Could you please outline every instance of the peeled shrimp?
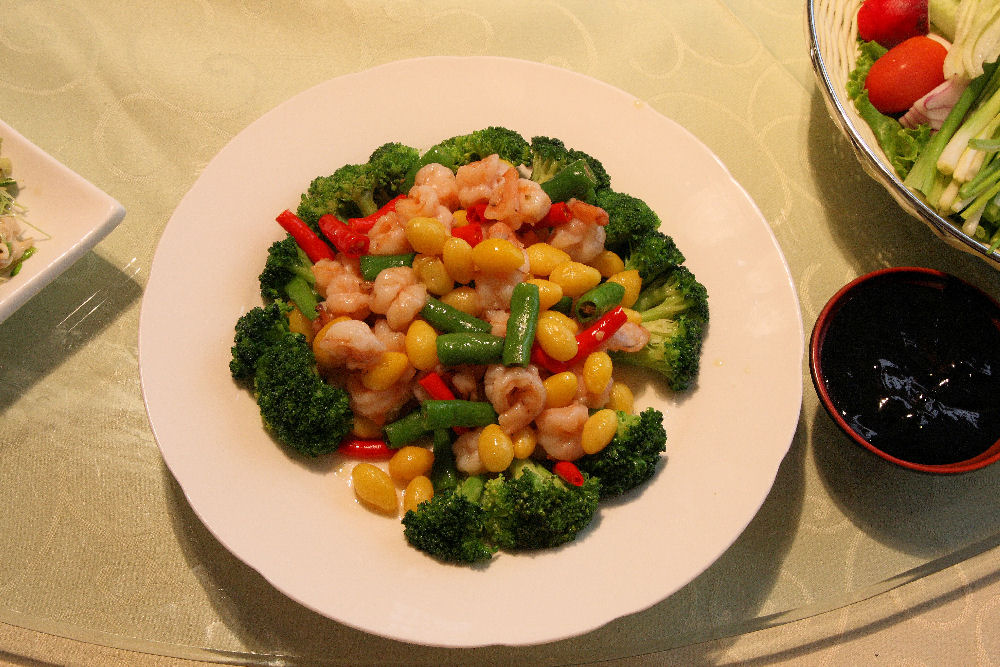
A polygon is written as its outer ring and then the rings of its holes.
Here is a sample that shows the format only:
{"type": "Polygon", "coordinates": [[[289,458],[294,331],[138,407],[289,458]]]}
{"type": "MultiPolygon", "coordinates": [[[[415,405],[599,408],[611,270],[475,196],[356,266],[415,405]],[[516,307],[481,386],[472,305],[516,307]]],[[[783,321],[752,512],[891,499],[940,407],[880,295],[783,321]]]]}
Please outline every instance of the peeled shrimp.
{"type": "Polygon", "coordinates": [[[576,199],[570,199],[567,203],[571,219],[567,222],[557,226],[548,240],[549,244],[568,253],[572,260],[583,263],[591,261],[604,250],[606,235],[604,227],[608,222],[608,214],[600,208],[576,199]]]}
{"type": "Polygon", "coordinates": [[[345,315],[354,319],[364,319],[370,313],[372,284],[364,280],[360,272],[359,261],[339,254],[334,260],[322,259],[313,265],[313,273],[316,279],[316,288],[318,293],[325,298],[324,312],[332,317],[345,315]]]}
{"type": "Polygon", "coordinates": [[[365,386],[358,374],[353,374],[347,379],[346,388],[350,396],[350,407],[355,414],[366,417],[379,425],[383,424],[397,416],[401,407],[408,402],[413,393],[413,379],[415,375],[415,369],[410,368],[400,380],[387,389],[381,390],[372,390],[365,386]]]}
{"type": "Polygon", "coordinates": [[[426,303],[427,291],[425,286],[418,282],[414,270],[410,267],[394,267],[381,271],[374,282],[371,306],[372,312],[385,315],[389,327],[396,331],[404,330],[413,320],[426,303]]]}
{"type": "Polygon", "coordinates": [[[583,427],[589,416],[588,406],[578,402],[574,402],[564,407],[545,409],[535,420],[537,431],[537,444],[542,447],[549,457],[558,460],[575,460],[584,454],[581,443],[583,427]]]}
{"type": "Polygon", "coordinates": [[[492,335],[499,336],[505,336],[510,313],[506,310],[502,309],[492,309],[483,313],[483,319],[490,323],[492,335]]]}
{"type": "Polygon", "coordinates": [[[509,435],[515,433],[532,422],[544,409],[546,401],[546,392],[537,368],[531,364],[525,368],[515,367],[506,367],[498,364],[489,366],[484,377],[485,395],[499,415],[498,422],[502,430],[509,435]]]}
{"type": "Polygon", "coordinates": [[[477,475],[485,472],[479,453],[478,440],[482,429],[478,428],[461,434],[455,441],[452,446],[456,467],[460,471],[469,475],[477,475]]]}
{"type": "Polygon", "coordinates": [[[393,330],[385,319],[378,319],[372,326],[372,332],[386,347],[386,351],[401,352],[405,352],[405,333],[400,331],[393,330]]]}
{"type": "Polygon", "coordinates": [[[345,368],[349,370],[363,370],[375,364],[386,349],[385,344],[376,336],[364,321],[349,319],[336,322],[327,327],[321,338],[314,340],[313,344],[317,349],[317,360],[322,362],[323,368],[345,368]]]}
{"type": "Polygon", "coordinates": [[[370,240],[369,247],[369,253],[375,255],[403,254],[412,252],[412,248],[406,236],[405,223],[395,211],[390,211],[378,218],[368,234],[370,240]]]}
{"type": "Polygon", "coordinates": [[[481,400],[481,394],[480,381],[483,375],[483,367],[476,365],[470,365],[460,367],[451,373],[451,383],[457,395],[467,400],[481,400]]]}
{"type": "Polygon", "coordinates": [[[551,206],[551,200],[536,182],[520,177],[515,169],[509,169],[503,174],[501,184],[493,191],[483,217],[505,223],[515,231],[525,224],[532,225],[545,217],[551,206]]]}
{"type": "Polygon", "coordinates": [[[420,168],[415,175],[414,186],[428,186],[436,193],[439,204],[451,210],[459,209],[460,204],[455,174],[452,170],[438,163],[430,163],[420,168]]]}
{"type": "Polygon", "coordinates": [[[601,348],[607,350],[614,351],[637,352],[643,349],[650,340],[650,332],[643,326],[633,322],[626,322],[611,336],[602,344],[601,348]]]}
{"type": "Polygon", "coordinates": [[[443,224],[446,230],[450,231],[453,220],[451,210],[440,202],[437,190],[432,185],[414,185],[410,190],[407,197],[398,201],[396,205],[396,212],[401,223],[405,226],[406,222],[415,217],[428,217],[437,219],[443,224]]]}
{"type": "Polygon", "coordinates": [[[506,163],[501,161],[498,156],[494,154],[475,162],[459,167],[456,174],[456,186],[460,205],[464,208],[468,208],[476,204],[489,201],[495,191],[504,184],[504,176],[507,171],[514,169],[506,163]]]}

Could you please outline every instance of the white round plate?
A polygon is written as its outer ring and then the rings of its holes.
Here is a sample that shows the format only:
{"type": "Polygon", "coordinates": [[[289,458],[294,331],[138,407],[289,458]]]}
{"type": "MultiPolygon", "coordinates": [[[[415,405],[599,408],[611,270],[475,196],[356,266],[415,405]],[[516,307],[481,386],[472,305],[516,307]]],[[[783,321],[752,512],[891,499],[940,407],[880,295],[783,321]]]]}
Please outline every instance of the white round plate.
{"type": "Polygon", "coordinates": [[[333,620],[380,635],[419,644],[461,647],[534,644],[574,636],[657,603],[695,578],[733,543],[763,503],[793,436],[801,406],[803,331],[797,298],[782,254],[759,210],[714,155],[687,131],[621,90],[567,70],[512,59],[443,57],[400,61],[325,82],[286,101],[247,127],[212,160],[171,217],[156,252],[142,307],[139,336],[141,382],[150,422],[165,461],[196,513],[219,541],[289,597],[333,620]],[[400,522],[367,512],[354,501],[346,463],[336,454],[311,462],[288,455],[263,431],[253,396],[233,382],[228,370],[234,323],[260,300],[257,281],[269,244],[285,235],[273,219],[284,208],[294,208],[311,180],[344,164],[365,161],[374,148],[390,139],[425,149],[441,139],[497,124],[531,135],[555,136],[603,161],[616,189],[641,197],[656,210],[710,294],[711,320],[698,388],[679,399],[651,380],[638,393],[639,405],[654,405],[665,411],[669,451],[657,476],[635,497],[603,507],[593,526],[566,547],[528,555],[499,554],[485,568],[444,565],[407,546],[400,522]],[[427,98],[426,81],[449,82],[447,102],[427,98]],[[455,602],[471,595],[491,603],[469,608],[455,602]],[[531,590],[530,603],[513,591],[531,590]]]}

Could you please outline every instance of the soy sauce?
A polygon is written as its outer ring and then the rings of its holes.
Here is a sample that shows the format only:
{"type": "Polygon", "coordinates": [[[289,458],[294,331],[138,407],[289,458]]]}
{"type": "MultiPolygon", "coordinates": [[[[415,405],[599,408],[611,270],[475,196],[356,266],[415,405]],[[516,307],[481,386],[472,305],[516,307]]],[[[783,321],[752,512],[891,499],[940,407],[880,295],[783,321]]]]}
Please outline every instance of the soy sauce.
{"type": "Polygon", "coordinates": [[[916,464],[937,465],[965,461],[983,452],[1000,439],[1000,322],[988,299],[971,287],[952,281],[940,282],[933,278],[914,278],[887,290],[878,283],[894,279],[891,272],[860,285],[831,320],[820,355],[826,389],[845,421],[871,444],[890,455],[916,464]]]}

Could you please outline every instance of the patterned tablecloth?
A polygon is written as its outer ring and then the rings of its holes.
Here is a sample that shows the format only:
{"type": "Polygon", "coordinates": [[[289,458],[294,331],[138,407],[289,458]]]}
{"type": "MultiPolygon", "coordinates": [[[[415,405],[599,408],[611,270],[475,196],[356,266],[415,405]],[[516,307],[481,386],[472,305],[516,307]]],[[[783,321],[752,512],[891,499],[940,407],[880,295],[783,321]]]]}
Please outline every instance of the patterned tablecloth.
{"type": "MultiPolygon", "coordinates": [[[[996,296],[1000,287],[995,269],[940,242],[865,175],[827,114],[810,69],[802,0],[766,0],[455,3],[442,0],[295,2],[208,0],[112,3],[83,0],[9,0],[0,13],[0,118],[125,205],[127,218],[112,234],[0,326],[0,455],[0,645],[0,653],[58,662],[138,662],[141,657],[118,649],[201,659],[234,653],[320,657],[347,662],[587,661],[653,654],[649,662],[808,661],[983,662],[998,654],[996,560],[998,467],[951,479],[920,476],[886,466],[849,444],[820,408],[803,365],[804,398],[799,426],[770,496],[744,534],[707,572],[665,602],[574,640],[529,649],[456,652],[393,643],[326,620],[289,601],[221,547],[199,522],[159,456],[140,395],[136,334],[142,294],[155,247],[170,214],[208,161],[240,130],[276,104],[326,79],[399,59],[431,55],[496,55],[547,63],[594,77],[628,92],[688,128],[715,152],[758,204],[784,251],[799,297],[807,333],[826,300],[843,284],[868,270],[918,264],[955,273],[996,296]]],[[[449,104],[447,81],[428,81],[428,104],[449,104]]],[[[385,104],[411,104],[387,94],[385,104]]],[[[211,294],[193,295],[211,308],[211,294]]]]}

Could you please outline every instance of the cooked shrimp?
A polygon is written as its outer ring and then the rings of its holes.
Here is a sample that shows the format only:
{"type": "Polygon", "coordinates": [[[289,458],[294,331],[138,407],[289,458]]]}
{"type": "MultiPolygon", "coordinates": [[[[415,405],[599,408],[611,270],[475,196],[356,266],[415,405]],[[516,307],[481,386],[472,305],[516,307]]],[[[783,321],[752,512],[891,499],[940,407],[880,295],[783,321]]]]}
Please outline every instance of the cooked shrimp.
{"type": "Polygon", "coordinates": [[[500,160],[498,155],[494,154],[475,162],[459,167],[456,174],[456,186],[460,205],[465,209],[482,202],[488,202],[497,188],[503,186],[505,173],[514,168],[500,160]]]}
{"type": "Polygon", "coordinates": [[[410,190],[407,197],[398,201],[395,210],[402,224],[415,217],[428,217],[438,219],[445,227],[450,232],[453,220],[451,210],[440,202],[437,190],[431,185],[414,185],[410,190]]]}
{"type": "Polygon", "coordinates": [[[544,218],[551,206],[551,200],[538,183],[518,176],[516,169],[508,169],[503,175],[501,184],[494,191],[484,212],[484,217],[506,223],[515,231],[525,224],[532,225],[544,218]]]}
{"type": "Polygon", "coordinates": [[[491,333],[496,336],[505,336],[507,324],[510,315],[509,311],[502,309],[492,309],[483,313],[483,319],[490,323],[492,328],[491,333]]]}
{"type": "Polygon", "coordinates": [[[503,431],[509,435],[515,433],[532,422],[544,409],[546,400],[546,392],[537,368],[531,364],[525,368],[515,367],[507,367],[498,364],[489,366],[484,377],[485,395],[499,415],[498,422],[503,431]]]}
{"type": "Polygon", "coordinates": [[[537,431],[537,444],[542,447],[549,457],[558,460],[574,460],[583,455],[581,440],[583,427],[589,416],[588,406],[578,402],[574,402],[565,407],[545,409],[535,420],[537,431]]]}
{"type": "Polygon", "coordinates": [[[519,248],[524,250],[525,246],[523,241],[514,231],[509,225],[504,222],[496,222],[487,227],[484,234],[485,238],[491,238],[504,239],[509,241],[519,248]]]}
{"type": "Polygon", "coordinates": [[[480,380],[482,379],[484,368],[481,366],[474,365],[470,366],[460,366],[457,370],[453,370],[451,374],[451,384],[456,394],[461,397],[468,400],[481,400],[482,394],[480,386],[480,380]]]}
{"type": "Polygon", "coordinates": [[[364,280],[361,274],[358,260],[339,254],[334,260],[322,259],[313,265],[313,273],[316,279],[316,288],[318,293],[325,298],[324,312],[332,317],[345,315],[354,319],[364,319],[370,312],[372,283],[364,280]]]}
{"type": "Polygon", "coordinates": [[[385,319],[378,319],[372,326],[372,332],[386,347],[386,351],[401,352],[405,352],[405,333],[400,331],[393,330],[385,319]]]}
{"type": "Polygon", "coordinates": [[[650,339],[650,332],[643,326],[633,322],[626,322],[611,336],[601,345],[602,349],[614,351],[637,352],[643,349],[650,339]]]}
{"type": "Polygon", "coordinates": [[[326,329],[321,338],[314,340],[313,344],[317,349],[317,361],[324,369],[343,368],[350,370],[360,370],[368,368],[375,364],[386,350],[385,344],[376,336],[364,321],[348,319],[332,323],[326,329]]]}
{"type": "Polygon", "coordinates": [[[405,223],[395,211],[390,211],[380,217],[372,227],[368,234],[370,240],[369,247],[369,253],[375,255],[403,254],[412,252],[412,248],[406,236],[405,223]]]}
{"type": "Polygon", "coordinates": [[[397,332],[405,329],[413,320],[426,303],[427,291],[425,286],[418,282],[414,270],[410,267],[394,267],[381,271],[374,282],[371,306],[372,312],[385,315],[388,325],[397,332]]]}
{"type": "Polygon", "coordinates": [[[452,170],[438,163],[430,163],[420,168],[415,175],[414,186],[428,186],[434,190],[440,204],[452,210],[458,209],[460,204],[455,174],[452,170]]]}
{"type": "Polygon", "coordinates": [[[603,251],[606,235],[604,227],[608,222],[608,214],[600,208],[576,199],[570,199],[567,203],[571,219],[555,228],[548,240],[549,244],[566,252],[574,261],[586,263],[592,260],[603,251]]]}
{"type": "Polygon", "coordinates": [[[518,284],[526,279],[526,272],[516,271],[510,276],[482,275],[477,277],[475,281],[475,290],[483,308],[487,310],[494,310],[509,307],[514,288],[518,284]]]}
{"type": "Polygon", "coordinates": [[[478,442],[482,427],[462,433],[455,441],[452,446],[456,467],[460,471],[469,475],[477,475],[485,472],[479,453],[478,442]]]}
{"type": "Polygon", "coordinates": [[[366,387],[358,374],[352,374],[347,380],[346,387],[350,397],[350,407],[354,413],[368,418],[377,424],[381,425],[397,416],[401,407],[407,403],[413,394],[413,378],[415,374],[415,369],[410,368],[398,382],[384,390],[373,390],[366,387]]]}

